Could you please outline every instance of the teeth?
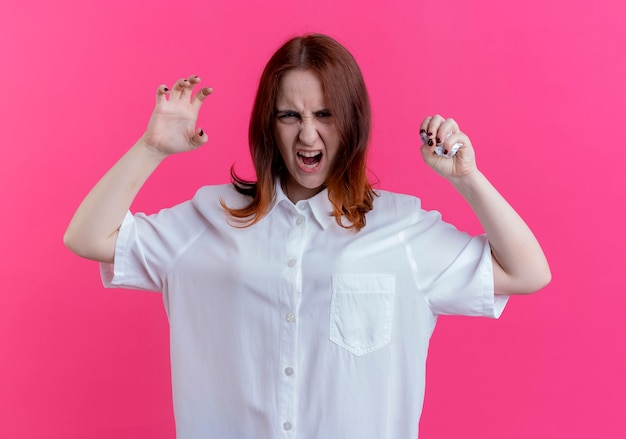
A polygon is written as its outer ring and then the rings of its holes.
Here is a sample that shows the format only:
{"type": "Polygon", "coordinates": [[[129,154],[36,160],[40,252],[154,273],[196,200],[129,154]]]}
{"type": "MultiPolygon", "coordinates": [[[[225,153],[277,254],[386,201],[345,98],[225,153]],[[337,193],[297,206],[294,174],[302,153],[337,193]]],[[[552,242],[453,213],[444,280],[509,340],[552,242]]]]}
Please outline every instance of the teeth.
{"type": "Polygon", "coordinates": [[[321,152],[319,151],[298,151],[297,154],[304,157],[314,157],[321,154],[321,152]]]}
{"type": "Polygon", "coordinates": [[[318,150],[319,151],[310,151],[297,151],[297,155],[299,158],[300,165],[308,169],[313,170],[318,167],[322,158],[323,152],[318,150]]]}

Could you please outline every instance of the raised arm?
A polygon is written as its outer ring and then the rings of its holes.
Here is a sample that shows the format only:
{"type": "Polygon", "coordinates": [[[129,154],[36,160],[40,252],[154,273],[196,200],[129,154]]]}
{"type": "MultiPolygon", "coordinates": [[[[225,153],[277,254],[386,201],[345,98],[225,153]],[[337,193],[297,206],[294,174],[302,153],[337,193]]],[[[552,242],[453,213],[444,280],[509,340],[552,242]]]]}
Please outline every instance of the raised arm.
{"type": "Polygon", "coordinates": [[[213,90],[209,88],[203,88],[192,97],[193,86],[201,81],[196,75],[177,81],[171,90],[162,84],[157,90],[156,104],[145,132],[135,144],[100,180],[85,197],[73,217],[64,235],[64,243],[70,250],[83,257],[103,262],[113,262],[117,235],[126,213],[139,190],[148,178],[165,157],[171,154],[195,149],[207,141],[207,136],[202,129],[196,129],[196,120],[203,101],[213,90]]]}
{"type": "Polygon", "coordinates": [[[551,281],[551,272],[544,254],[536,238],[525,222],[479,170],[476,165],[474,149],[467,135],[460,131],[456,122],[452,119],[445,119],[437,115],[423,120],[420,129],[427,141],[420,147],[425,162],[441,175],[449,180],[468,202],[480,221],[491,247],[493,262],[495,292],[503,294],[526,294],[534,292],[546,286],[551,281]],[[453,145],[462,144],[457,153],[450,158],[437,155],[434,148],[439,144],[445,152],[452,150],[453,145]]]}

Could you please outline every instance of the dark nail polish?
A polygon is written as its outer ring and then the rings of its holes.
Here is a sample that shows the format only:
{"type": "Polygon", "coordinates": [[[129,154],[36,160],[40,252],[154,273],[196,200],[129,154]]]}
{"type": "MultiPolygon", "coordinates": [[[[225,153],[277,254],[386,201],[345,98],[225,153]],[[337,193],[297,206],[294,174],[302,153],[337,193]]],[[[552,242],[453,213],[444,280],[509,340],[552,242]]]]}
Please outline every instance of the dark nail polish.
{"type": "Polygon", "coordinates": [[[199,135],[201,138],[204,134],[203,129],[200,129],[199,134],[199,135]]]}
{"type": "Polygon", "coordinates": [[[441,140],[438,136],[436,139],[437,144],[441,144],[441,140]]]}
{"type": "Polygon", "coordinates": [[[429,137],[433,135],[431,132],[428,132],[427,134],[429,137]]]}
{"type": "Polygon", "coordinates": [[[445,148],[443,152],[445,152],[443,153],[447,155],[448,154],[448,150],[446,149],[445,148]]]}
{"type": "Polygon", "coordinates": [[[427,131],[425,129],[421,129],[420,132],[420,134],[424,133],[427,131]]]}
{"type": "Polygon", "coordinates": [[[428,141],[428,145],[431,146],[433,146],[433,142],[434,143],[432,139],[429,139],[428,141]]]}
{"type": "Polygon", "coordinates": [[[162,90],[166,93],[169,92],[169,88],[166,87],[162,90]]]}

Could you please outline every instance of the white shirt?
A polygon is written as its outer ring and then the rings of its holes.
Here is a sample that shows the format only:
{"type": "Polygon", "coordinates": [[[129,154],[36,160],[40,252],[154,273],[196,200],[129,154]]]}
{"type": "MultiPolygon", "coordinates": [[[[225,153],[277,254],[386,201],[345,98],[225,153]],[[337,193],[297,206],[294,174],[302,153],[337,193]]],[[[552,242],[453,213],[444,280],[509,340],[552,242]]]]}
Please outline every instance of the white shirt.
{"type": "Polygon", "coordinates": [[[239,229],[228,224],[218,199],[222,198],[229,207],[245,205],[246,200],[229,185],[200,188],[194,199],[151,216],[140,214],[126,217],[118,235],[114,266],[102,263],[102,277],[106,286],[162,291],[170,328],[174,409],[178,439],[230,439],[273,438],[297,439],[416,439],[423,399],[427,348],[438,314],[457,314],[499,317],[507,298],[494,295],[490,249],[485,236],[472,237],[441,221],[439,213],[423,211],[416,197],[380,191],[360,233],[339,227],[330,213],[332,209],[326,191],[294,205],[277,186],[277,196],[269,214],[254,226],[239,229]]]}

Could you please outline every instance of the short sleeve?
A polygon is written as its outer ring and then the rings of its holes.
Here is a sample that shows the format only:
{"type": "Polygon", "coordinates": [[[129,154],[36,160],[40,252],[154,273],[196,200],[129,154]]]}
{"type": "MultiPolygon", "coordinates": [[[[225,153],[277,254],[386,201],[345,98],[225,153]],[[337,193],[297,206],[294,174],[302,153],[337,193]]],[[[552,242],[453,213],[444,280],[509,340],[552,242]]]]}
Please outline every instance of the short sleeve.
{"type": "Polygon", "coordinates": [[[494,289],[492,257],[489,243],[485,235],[472,236],[441,220],[441,215],[435,211],[422,211],[418,222],[412,231],[405,235],[405,246],[413,271],[415,283],[434,315],[460,315],[499,318],[509,297],[495,294],[494,289]]]}
{"type": "Polygon", "coordinates": [[[202,233],[205,228],[202,218],[190,201],[171,208],[165,209],[154,215],[136,214],[127,213],[120,228],[116,243],[114,264],[100,263],[100,269],[103,285],[108,288],[114,287],[154,291],[161,292],[168,272],[179,257],[202,233]]]}

